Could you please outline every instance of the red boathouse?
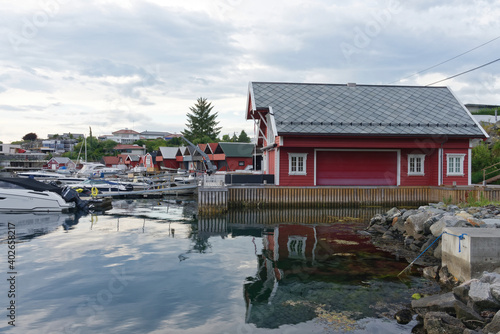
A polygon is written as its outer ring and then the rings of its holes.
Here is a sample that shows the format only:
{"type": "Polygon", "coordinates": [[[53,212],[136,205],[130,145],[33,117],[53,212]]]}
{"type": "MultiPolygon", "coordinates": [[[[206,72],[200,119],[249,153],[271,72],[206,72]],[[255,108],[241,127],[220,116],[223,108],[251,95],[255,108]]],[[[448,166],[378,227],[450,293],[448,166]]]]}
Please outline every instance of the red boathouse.
{"type": "Polygon", "coordinates": [[[275,184],[283,186],[414,186],[469,185],[471,181],[471,150],[474,140],[483,140],[488,137],[486,133],[448,87],[356,85],[250,82],[249,88],[246,119],[255,121],[257,147],[263,150],[263,169],[266,174],[275,174],[275,184]]]}

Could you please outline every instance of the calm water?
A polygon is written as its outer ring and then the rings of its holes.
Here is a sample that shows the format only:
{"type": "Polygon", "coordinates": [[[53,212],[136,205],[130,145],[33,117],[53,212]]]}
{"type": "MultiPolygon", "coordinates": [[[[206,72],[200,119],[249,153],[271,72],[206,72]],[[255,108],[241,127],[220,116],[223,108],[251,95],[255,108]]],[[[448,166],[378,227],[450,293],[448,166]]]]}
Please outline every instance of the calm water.
{"type": "Polygon", "coordinates": [[[395,277],[408,264],[372,247],[367,239],[354,233],[366,225],[366,220],[344,219],[361,213],[348,211],[265,211],[237,213],[219,219],[197,220],[195,203],[151,200],[147,201],[114,201],[114,209],[104,214],[79,217],[64,214],[48,215],[0,215],[2,249],[0,299],[3,311],[0,326],[0,332],[13,333],[372,333],[409,333],[416,322],[404,326],[396,324],[391,316],[410,300],[412,294],[423,289],[437,289],[422,279],[414,276],[402,281],[395,277]],[[8,265],[7,221],[14,223],[17,239],[15,265],[15,298],[8,297],[10,272],[8,265]],[[5,310],[13,298],[16,305],[15,328],[9,325],[5,310]]]}

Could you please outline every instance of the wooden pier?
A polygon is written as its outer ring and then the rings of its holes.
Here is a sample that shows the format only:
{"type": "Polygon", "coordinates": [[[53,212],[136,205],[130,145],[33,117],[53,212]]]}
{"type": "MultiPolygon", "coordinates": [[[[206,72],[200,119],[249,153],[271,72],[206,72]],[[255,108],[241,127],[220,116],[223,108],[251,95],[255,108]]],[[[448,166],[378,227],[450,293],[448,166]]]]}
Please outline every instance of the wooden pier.
{"type": "Polygon", "coordinates": [[[476,200],[500,201],[500,188],[472,186],[468,187],[354,187],[287,187],[267,185],[246,185],[244,186],[204,187],[198,188],[198,208],[200,214],[211,214],[224,213],[231,209],[252,208],[289,208],[343,206],[353,207],[368,206],[414,206],[423,205],[433,202],[444,202],[448,204],[454,204],[476,200]]]}

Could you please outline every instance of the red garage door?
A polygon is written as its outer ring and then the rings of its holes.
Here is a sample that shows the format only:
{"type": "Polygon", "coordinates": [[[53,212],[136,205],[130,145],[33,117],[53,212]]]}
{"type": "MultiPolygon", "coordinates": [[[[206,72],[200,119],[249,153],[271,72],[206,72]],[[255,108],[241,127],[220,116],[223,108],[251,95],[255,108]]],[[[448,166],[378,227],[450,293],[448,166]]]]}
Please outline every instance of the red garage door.
{"type": "Polygon", "coordinates": [[[364,185],[368,186],[377,185],[397,185],[397,152],[393,151],[317,151],[316,158],[316,181],[317,185],[364,185]]]}

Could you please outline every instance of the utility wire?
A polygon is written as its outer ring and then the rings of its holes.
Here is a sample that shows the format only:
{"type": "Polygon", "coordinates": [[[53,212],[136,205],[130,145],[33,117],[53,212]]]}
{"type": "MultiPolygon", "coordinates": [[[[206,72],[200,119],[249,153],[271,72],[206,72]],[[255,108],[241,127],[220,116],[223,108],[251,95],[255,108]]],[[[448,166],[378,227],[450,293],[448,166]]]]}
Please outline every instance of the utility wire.
{"type": "Polygon", "coordinates": [[[473,51],[496,40],[500,38],[500,36],[497,36],[497,37],[478,46],[469,50],[449,59],[437,64],[408,76],[392,82],[388,84],[392,84],[400,81],[414,76],[418,74],[422,73],[453,60],[473,51]]]}
{"type": "Polygon", "coordinates": [[[497,59],[490,62],[479,66],[474,68],[460,73],[444,79],[434,82],[430,84],[426,85],[426,87],[429,86],[454,78],[459,76],[473,71],[478,69],[489,65],[498,61],[500,61],[500,58],[497,59]]]}

